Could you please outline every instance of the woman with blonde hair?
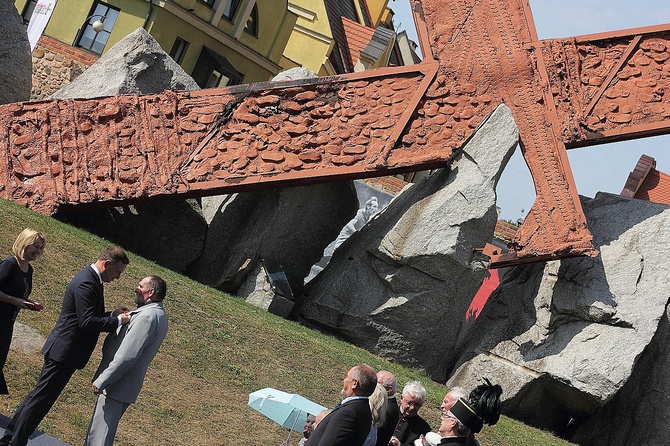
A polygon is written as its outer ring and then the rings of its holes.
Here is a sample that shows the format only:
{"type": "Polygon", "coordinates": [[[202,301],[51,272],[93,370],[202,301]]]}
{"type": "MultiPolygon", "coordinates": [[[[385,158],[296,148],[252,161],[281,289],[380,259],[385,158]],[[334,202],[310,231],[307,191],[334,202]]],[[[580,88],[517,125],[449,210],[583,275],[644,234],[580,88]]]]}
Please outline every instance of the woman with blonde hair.
{"type": "Polygon", "coordinates": [[[38,302],[34,302],[28,299],[32,289],[32,281],[33,269],[29,262],[37,259],[42,253],[46,243],[46,238],[42,233],[33,229],[26,228],[17,237],[12,248],[13,254],[0,262],[0,394],[9,394],[3,371],[8,354],[13,332],[14,323],[20,309],[40,310],[42,307],[38,302]]]}
{"type": "Polygon", "coordinates": [[[388,397],[386,389],[382,385],[378,383],[374,391],[369,398],[369,404],[372,415],[372,426],[363,446],[374,446],[377,441],[377,432],[379,427],[383,424],[386,414],[388,401],[388,397]]]}

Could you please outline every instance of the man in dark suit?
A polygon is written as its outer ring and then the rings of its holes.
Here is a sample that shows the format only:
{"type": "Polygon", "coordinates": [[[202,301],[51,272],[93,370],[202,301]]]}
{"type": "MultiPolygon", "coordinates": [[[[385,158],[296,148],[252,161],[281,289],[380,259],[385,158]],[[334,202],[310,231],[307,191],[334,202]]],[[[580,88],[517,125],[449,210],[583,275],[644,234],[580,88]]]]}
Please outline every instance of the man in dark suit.
{"type": "Polygon", "coordinates": [[[401,394],[400,411],[400,418],[389,444],[393,446],[412,446],[415,440],[419,439],[422,434],[425,434],[431,430],[430,425],[422,418],[417,414],[425,401],[426,391],[419,381],[413,381],[405,385],[401,394]]]}
{"type": "Polygon", "coordinates": [[[378,427],[376,446],[388,446],[390,439],[394,432],[399,420],[400,414],[398,403],[395,396],[397,389],[397,382],[395,377],[391,372],[384,370],[377,372],[377,382],[385,388],[388,396],[388,401],[386,413],[384,421],[380,427],[378,427]]]}
{"type": "Polygon", "coordinates": [[[318,425],[307,441],[306,446],[362,446],[370,430],[372,419],[368,398],[374,392],[377,382],[376,374],[373,368],[364,364],[360,364],[350,369],[343,383],[342,395],[344,398],[318,425]]]}
{"type": "Polygon", "coordinates": [[[42,350],[44,357],[44,365],[35,387],[18,407],[3,436],[0,440],[0,445],[25,446],[29,437],[46,415],[76,370],[85,367],[97,343],[100,332],[113,332],[120,326],[129,322],[131,317],[127,308],[119,308],[111,313],[105,312],[103,288],[103,281],[108,283],[120,277],[129,261],[124,251],[118,247],[111,247],[99,254],[97,261],[80,271],[67,286],[60,315],[42,350]]]}

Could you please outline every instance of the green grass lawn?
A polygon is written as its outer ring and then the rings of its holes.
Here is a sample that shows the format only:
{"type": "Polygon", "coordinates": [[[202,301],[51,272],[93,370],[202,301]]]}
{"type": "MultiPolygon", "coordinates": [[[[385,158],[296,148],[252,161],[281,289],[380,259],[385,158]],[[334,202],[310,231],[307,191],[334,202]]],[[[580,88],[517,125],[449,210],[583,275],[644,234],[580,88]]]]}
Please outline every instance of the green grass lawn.
{"type": "MultiPolygon", "coordinates": [[[[298,393],[325,406],[333,406],[338,400],[343,377],[352,365],[364,363],[396,373],[400,386],[410,380],[421,380],[427,388],[428,396],[421,413],[435,430],[439,424],[440,403],[446,391],[445,387],[431,381],[424,373],[391,363],[344,342],[267,313],[239,299],[214,290],[129,253],[131,262],[121,279],[105,286],[107,309],[123,304],[132,306],[134,289],[140,279],[149,274],[161,275],[169,283],[165,306],[170,318],[170,328],[164,344],[149,369],[143,390],[137,403],[128,410],[121,422],[116,445],[177,445],[200,446],[227,445],[278,445],[286,438],[286,431],[247,406],[248,393],[266,387],[273,387],[290,393],[298,393]]],[[[46,306],[42,312],[21,311],[17,321],[37,329],[45,338],[58,318],[64,288],[76,272],[94,260],[98,252],[110,245],[107,241],[0,199],[0,254],[4,257],[10,254],[14,238],[25,226],[44,231],[48,241],[46,251],[35,263],[33,298],[46,306]]],[[[99,347],[86,368],[77,372],[39,429],[73,445],[82,445],[95,397],[90,391],[90,380],[100,358],[99,347]]],[[[0,396],[0,414],[11,417],[14,409],[32,387],[41,368],[42,357],[38,351],[26,354],[11,350],[5,370],[11,396],[0,396]]],[[[496,426],[486,428],[477,436],[482,445],[528,446],[569,444],[548,434],[503,416],[496,426]]]]}

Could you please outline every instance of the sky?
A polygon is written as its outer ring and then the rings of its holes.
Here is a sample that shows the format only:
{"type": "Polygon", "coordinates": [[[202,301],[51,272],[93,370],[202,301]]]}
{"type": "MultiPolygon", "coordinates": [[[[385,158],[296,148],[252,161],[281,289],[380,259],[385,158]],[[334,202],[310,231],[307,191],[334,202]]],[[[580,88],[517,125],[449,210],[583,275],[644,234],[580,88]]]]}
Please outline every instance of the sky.
{"type": "MultiPolygon", "coordinates": [[[[558,38],[670,23],[670,0],[529,0],[539,39],[558,38]]],[[[635,167],[641,155],[648,155],[656,160],[656,169],[670,174],[670,135],[569,150],[568,155],[578,194],[593,198],[598,191],[620,194],[629,174],[635,167]]],[[[535,199],[535,192],[530,174],[518,148],[504,171],[497,188],[498,206],[501,210],[500,218],[514,221],[525,216],[535,199]]],[[[417,41],[408,0],[389,0],[388,6],[395,12],[394,21],[398,30],[407,30],[410,39],[417,41]]]]}

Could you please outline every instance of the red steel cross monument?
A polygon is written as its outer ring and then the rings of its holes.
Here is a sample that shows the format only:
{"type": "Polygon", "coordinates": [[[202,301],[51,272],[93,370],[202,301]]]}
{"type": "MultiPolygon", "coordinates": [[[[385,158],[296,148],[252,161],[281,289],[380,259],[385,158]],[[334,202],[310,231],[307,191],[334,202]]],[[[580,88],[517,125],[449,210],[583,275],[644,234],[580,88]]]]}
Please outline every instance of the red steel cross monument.
{"type": "Polygon", "coordinates": [[[133,95],[81,100],[57,100],[9,104],[0,107],[0,196],[20,203],[45,214],[52,214],[62,205],[117,204],[163,196],[188,197],[370,177],[444,167],[497,105],[504,102],[511,110],[520,131],[520,145],[534,182],[537,198],[506,255],[486,247],[493,267],[581,255],[596,255],[577,194],[566,153],[569,148],[670,133],[670,24],[554,40],[538,40],[528,0],[411,0],[424,61],[414,66],[377,69],[353,74],[286,82],[253,84],[192,92],[167,91],[156,95],[133,95]]]}

